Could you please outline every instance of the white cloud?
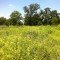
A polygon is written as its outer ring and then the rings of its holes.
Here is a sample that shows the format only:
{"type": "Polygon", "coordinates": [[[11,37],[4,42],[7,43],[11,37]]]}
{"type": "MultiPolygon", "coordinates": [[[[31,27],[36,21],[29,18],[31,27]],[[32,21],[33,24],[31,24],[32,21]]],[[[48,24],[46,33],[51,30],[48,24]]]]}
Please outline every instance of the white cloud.
{"type": "Polygon", "coordinates": [[[8,7],[15,8],[16,8],[16,6],[12,4],[9,4],[8,7]]]}
{"type": "Polygon", "coordinates": [[[8,7],[12,9],[16,9],[16,6],[12,4],[8,4],[8,7]]]}
{"type": "Polygon", "coordinates": [[[7,6],[12,7],[15,5],[10,4],[7,6]]]}

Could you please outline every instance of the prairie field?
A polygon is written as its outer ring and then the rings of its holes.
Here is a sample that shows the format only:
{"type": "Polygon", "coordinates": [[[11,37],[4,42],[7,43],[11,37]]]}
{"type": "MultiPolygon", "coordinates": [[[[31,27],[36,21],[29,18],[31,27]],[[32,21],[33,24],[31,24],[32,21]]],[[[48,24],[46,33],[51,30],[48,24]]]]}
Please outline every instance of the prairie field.
{"type": "Polygon", "coordinates": [[[43,26],[8,26],[10,27],[4,26],[0,26],[0,60],[60,60],[60,25],[56,26],[48,26],[50,25],[45,26],[41,25],[43,26]]]}

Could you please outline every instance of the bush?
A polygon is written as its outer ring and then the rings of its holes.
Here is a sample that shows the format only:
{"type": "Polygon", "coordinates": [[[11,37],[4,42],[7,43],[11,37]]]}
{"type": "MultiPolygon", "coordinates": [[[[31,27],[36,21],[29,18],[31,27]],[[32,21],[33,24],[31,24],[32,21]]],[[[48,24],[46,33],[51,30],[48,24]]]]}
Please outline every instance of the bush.
{"type": "Polygon", "coordinates": [[[0,25],[4,25],[6,20],[8,20],[6,18],[2,17],[0,17],[0,25]]]}
{"type": "Polygon", "coordinates": [[[5,25],[7,26],[11,25],[10,24],[9,20],[6,20],[5,25]]]}
{"type": "Polygon", "coordinates": [[[42,21],[39,21],[37,25],[42,25],[42,21]]]}
{"type": "Polygon", "coordinates": [[[51,22],[53,25],[58,24],[58,19],[56,17],[52,17],[51,22]]]}

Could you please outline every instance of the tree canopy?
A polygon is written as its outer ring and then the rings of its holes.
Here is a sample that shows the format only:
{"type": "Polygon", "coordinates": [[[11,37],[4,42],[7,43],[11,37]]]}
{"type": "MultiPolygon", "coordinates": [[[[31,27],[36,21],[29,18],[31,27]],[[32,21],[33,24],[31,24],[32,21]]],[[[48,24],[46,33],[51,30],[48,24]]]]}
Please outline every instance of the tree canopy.
{"type": "Polygon", "coordinates": [[[12,25],[16,25],[18,21],[19,21],[19,23],[22,18],[21,13],[17,11],[13,11],[10,16],[11,23],[12,25]]]}
{"type": "Polygon", "coordinates": [[[23,9],[25,13],[23,18],[22,15],[19,11],[14,11],[10,14],[10,18],[8,19],[7,19],[4,17],[0,17],[0,25],[22,25],[23,24],[32,26],[30,25],[49,25],[47,24],[51,25],[60,24],[60,16],[59,15],[60,13],[57,12],[57,10],[51,10],[51,8],[47,7],[45,9],[41,9],[39,4],[35,3],[33,4],[29,4],[31,5],[25,6],[24,5],[23,9]]]}

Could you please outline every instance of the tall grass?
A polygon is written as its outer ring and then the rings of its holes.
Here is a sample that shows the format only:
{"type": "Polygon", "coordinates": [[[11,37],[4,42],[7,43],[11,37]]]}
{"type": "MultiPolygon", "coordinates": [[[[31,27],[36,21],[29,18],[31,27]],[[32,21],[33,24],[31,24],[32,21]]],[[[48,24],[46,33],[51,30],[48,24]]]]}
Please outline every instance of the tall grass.
{"type": "Polygon", "coordinates": [[[13,26],[7,27],[5,26],[1,26],[0,29],[0,60],[60,60],[60,25],[58,26],[31,26],[33,27],[29,26],[19,26],[21,27],[13,26]]]}

